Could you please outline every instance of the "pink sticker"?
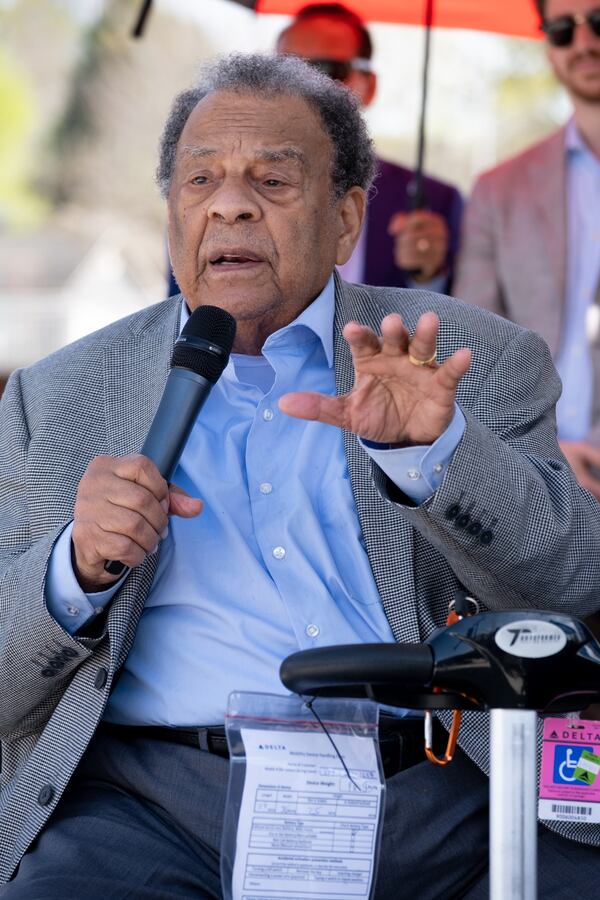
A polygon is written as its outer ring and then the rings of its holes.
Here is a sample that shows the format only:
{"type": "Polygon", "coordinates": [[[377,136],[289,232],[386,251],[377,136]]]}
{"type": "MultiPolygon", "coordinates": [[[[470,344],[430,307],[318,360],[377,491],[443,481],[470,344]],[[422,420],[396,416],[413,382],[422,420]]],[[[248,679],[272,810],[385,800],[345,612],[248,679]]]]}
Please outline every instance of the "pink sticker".
{"type": "Polygon", "coordinates": [[[542,760],[540,779],[540,813],[542,817],[572,820],[600,821],[600,721],[549,718],[544,720],[542,760]]]}

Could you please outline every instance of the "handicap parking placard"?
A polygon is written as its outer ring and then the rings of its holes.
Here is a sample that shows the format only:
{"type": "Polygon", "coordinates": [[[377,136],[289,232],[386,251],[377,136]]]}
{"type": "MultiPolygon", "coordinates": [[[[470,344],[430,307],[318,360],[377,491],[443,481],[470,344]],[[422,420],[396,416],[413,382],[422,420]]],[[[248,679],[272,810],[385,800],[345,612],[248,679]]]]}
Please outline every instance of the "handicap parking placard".
{"type": "Polygon", "coordinates": [[[578,783],[577,773],[579,763],[582,758],[583,753],[593,754],[593,747],[561,744],[555,744],[554,749],[553,772],[553,784],[563,784],[572,785],[578,783]]]}
{"type": "Polygon", "coordinates": [[[544,733],[538,809],[540,819],[600,823],[600,721],[550,718],[544,721],[544,733]]]}

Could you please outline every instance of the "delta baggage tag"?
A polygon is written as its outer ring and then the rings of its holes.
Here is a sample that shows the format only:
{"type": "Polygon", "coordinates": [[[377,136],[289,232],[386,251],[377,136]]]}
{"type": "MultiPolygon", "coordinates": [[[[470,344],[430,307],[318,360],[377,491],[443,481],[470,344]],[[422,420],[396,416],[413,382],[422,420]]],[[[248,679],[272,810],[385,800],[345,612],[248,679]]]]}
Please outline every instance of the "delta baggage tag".
{"type": "Polygon", "coordinates": [[[591,823],[600,823],[600,721],[576,719],[549,718],[544,720],[544,728],[538,811],[539,819],[591,823]]]}
{"type": "Polygon", "coordinates": [[[222,850],[223,889],[226,900],[372,900],[374,889],[384,808],[385,785],[378,748],[376,711],[367,717],[373,701],[320,699],[321,716],[317,722],[302,698],[235,692],[230,696],[226,725],[231,755],[230,776],[222,850]]]}

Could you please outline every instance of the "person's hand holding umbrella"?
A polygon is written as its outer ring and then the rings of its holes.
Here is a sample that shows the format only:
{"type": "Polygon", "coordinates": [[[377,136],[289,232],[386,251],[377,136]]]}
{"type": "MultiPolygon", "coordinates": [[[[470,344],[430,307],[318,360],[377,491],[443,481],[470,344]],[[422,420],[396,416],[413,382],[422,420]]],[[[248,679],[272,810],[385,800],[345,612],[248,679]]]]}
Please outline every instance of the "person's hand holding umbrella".
{"type": "Polygon", "coordinates": [[[388,226],[388,233],[394,237],[394,262],[399,267],[413,273],[412,278],[417,283],[426,283],[443,272],[448,251],[449,239],[449,229],[443,217],[435,212],[424,210],[417,210],[413,212],[399,212],[392,216],[388,226]]]}

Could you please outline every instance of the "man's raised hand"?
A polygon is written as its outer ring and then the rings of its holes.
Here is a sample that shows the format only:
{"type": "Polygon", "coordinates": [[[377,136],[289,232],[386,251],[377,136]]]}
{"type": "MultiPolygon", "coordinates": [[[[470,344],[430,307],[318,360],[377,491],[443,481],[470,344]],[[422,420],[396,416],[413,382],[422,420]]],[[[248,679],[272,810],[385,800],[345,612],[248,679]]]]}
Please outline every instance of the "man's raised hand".
{"type": "Polygon", "coordinates": [[[459,382],[470,366],[471,354],[469,349],[461,348],[439,366],[435,358],[439,319],[433,312],[422,315],[411,338],[399,314],[390,314],[382,320],[380,338],[368,327],[355,322],[347,323],[343,333],[351,349],[355,372],[355,382],[351,391],[345,395],[333,397],[317,393],[297,392],[284,395],[279,402],[280,409],[289,415],[310,420],[316,420],[343,428],[366,440],[377,442],[404,445],[431,444],[444,432],[453,418],[456,390],[459,382]]]}

